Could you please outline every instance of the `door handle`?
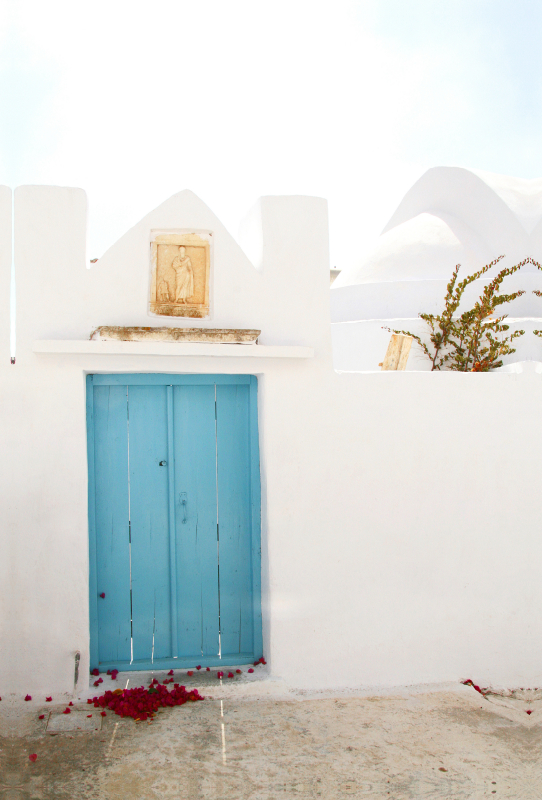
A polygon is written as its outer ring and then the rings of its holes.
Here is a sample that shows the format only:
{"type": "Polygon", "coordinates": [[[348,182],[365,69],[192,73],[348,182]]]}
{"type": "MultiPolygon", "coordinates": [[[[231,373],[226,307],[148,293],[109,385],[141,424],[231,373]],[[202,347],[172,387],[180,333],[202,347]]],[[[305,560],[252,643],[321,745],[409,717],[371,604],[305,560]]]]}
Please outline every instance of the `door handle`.
{"type": "Polygon", "coordinates": [[[181,492],[179,496],[179,501],[180,503],[183,507],[183,516],[182,523],[185,524],[187,523],[187,493],[185,492],[181,492]]]}

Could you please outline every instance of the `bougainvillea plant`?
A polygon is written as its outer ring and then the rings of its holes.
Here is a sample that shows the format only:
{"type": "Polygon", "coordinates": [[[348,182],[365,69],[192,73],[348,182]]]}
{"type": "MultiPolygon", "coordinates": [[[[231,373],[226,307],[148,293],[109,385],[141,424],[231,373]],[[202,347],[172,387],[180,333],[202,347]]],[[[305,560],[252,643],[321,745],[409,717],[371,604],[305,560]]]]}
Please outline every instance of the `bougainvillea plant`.
{"type": "Polygon", "coordinates": [[[452,371],[485,372],[502,367],[502,357],[515,352],[512,342],[525,333],[522,329],[506,335],[510,327],[503,322],[507,315],[494,316],[497,308],[524,294],[523,289],[506,295],[499,292],[504,278],[516,272],[527,263],[539,264],[529,257],[515,265],[501,270],[484,288],[479,298],[471,309],[459,313],[459,308],[466,288],[496,265],[505,256],[500,256],[479,270],[458,283],[459,263],[455,268],[445,294],[443,312],[437,315],[420,313],[419,317],[425,321],[429,329],[429,344],[419,336],[408,331],[385,328],[391,332],[411,336],[421,348],[424,354],[431,362],[431,371],[447,369],[452,371]]]}

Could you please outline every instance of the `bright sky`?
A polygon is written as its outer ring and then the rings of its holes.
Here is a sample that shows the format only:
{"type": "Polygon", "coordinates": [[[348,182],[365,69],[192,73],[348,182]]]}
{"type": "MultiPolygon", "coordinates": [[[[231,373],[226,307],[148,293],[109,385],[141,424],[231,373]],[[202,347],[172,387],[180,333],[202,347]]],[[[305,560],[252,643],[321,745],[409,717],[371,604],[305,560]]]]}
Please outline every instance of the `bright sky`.
{"type": "Polygon", "coordinates": [[[260,194],[302,194],[324,196],[329,200],[332,267],[344,268],[355,263],[372,244],[411,184],[433,165],[459,165],[526,178],[542,177],[542,4],[531,0],[250,0],[153,0],[147,4],[130,0],[3,0],[0,21],[0,183],[80,186],[87,191],[90,204],[90,257],[98,257],[143,215],[177,191],[189,187],[207,203],[235,236],[239,222],[260,194]]]}

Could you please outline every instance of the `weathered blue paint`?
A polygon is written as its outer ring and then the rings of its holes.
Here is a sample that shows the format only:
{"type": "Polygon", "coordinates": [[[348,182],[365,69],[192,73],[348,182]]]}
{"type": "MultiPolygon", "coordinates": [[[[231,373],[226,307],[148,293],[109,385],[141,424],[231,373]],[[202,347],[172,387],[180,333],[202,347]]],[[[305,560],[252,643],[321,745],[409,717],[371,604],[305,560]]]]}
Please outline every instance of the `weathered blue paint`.
{"type": "Polygon", "coordinates": [[[139,669],[223,665],[250,662],[262,654],[260,587],[260,491],[256,377],[240,375],[158,375],[127,374],[87,376],[89,486],[91,665],[103,668],[139,669]]]}

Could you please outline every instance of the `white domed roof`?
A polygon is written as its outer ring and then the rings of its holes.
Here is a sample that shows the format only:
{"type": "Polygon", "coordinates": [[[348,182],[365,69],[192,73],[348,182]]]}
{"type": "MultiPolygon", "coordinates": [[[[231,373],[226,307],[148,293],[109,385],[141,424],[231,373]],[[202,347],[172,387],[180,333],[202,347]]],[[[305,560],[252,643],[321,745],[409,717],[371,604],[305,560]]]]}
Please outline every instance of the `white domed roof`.
{"type": "MultiPolygon", "coordinates": [[[[539,260],[542,247],[542,179],[527,180],[451,167],[438,167],[427,171],[406,194],[373,249],[353,268],[343,270],[333,288],[359,284],[411,280],[449,279],[456,262],[470,270],[478,269],[499,255],[507,255],[507,263],[514,263],[530,255],[539,260]]],[[[531,264],[524,271],[537,270],[531,264]]]]}
{"type": "Polygon", "coordinates": [[[472,231],[459,220],[449,218],[450,223],[432,214],[425,212],[393,228],[379,238],[375,246],[356,268],[342,272],[335,283],[335,287],[365,283],[417,280],[449,279],[456,264],[460,263],[466,268],[476,267],[487,254],[485,245],[472,231]]]}

